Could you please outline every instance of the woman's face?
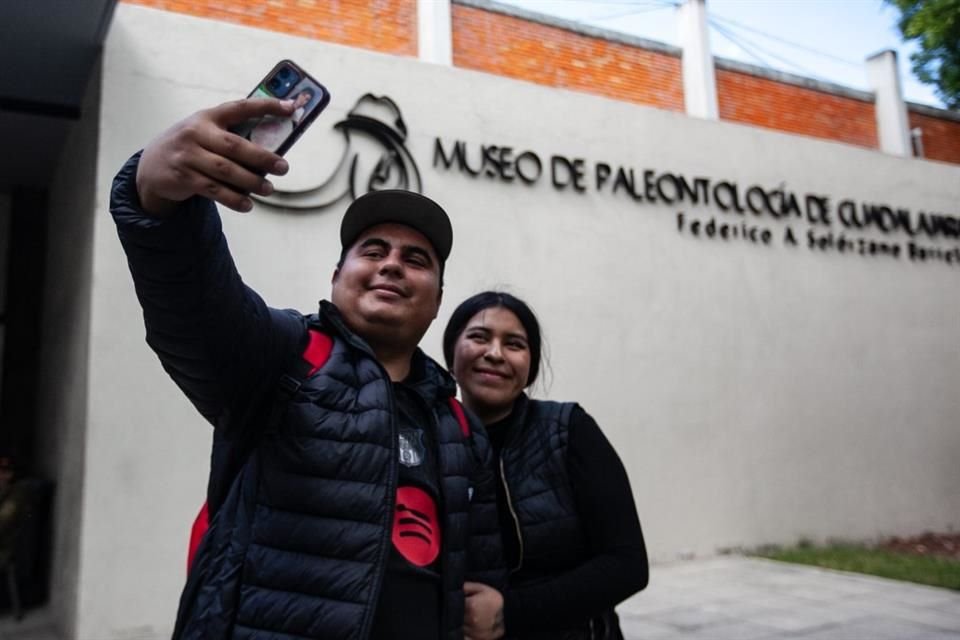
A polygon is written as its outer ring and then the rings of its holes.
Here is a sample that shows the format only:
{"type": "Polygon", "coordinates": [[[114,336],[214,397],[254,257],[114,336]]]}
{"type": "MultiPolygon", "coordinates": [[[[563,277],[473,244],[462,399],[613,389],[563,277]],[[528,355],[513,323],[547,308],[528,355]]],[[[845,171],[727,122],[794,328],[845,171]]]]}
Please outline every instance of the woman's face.
{"type": "Polygon", "coordinates": [[[455,343],[453,363],[453,374],[461,388],[465,405],[477,414],[486,425],[508,416],[514,402],[527,385],[531,359],[527,334],[517,316],[511,311],[502,307],[493,307],[482,310],[470,319],[455,343]]]}

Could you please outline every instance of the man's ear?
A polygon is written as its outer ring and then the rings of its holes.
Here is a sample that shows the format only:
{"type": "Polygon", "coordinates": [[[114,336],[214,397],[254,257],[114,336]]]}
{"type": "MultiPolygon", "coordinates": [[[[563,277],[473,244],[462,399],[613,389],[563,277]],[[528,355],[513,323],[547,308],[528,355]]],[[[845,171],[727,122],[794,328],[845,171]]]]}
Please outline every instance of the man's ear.
{"type": "Polygon", "coordinates": [[[339,276],[340,270],[339,266],[338,267],[334,269],[331,279],[331,284],[334,284],[337,280],[339,276]]]}
{"type": "Polygon", "coordinates": [[[437,310],[433,317],[435,319],[438,315],[440,306],[441,306],[443,294],[443,289],[441,288],[438,293],[437,304],[437,310]]]}

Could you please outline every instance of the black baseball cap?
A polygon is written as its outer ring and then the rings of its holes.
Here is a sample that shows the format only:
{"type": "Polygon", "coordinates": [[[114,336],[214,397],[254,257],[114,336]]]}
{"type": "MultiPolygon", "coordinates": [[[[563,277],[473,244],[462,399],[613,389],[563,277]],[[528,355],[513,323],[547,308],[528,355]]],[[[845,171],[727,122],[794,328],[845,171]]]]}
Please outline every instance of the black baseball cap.
{"type": "Polygon", "coordinates": [[[431,199],[416,192],[399,189],[370,191],[354,200],[347,209],[342,220],[340,232],[341,244],[344,251],[351,247],[364,230],[381,223],[394,223],[408,226],[420,232],[429,240],[441,262],[445,262],[450,254],[452,243],[452,226],[444,209],[431,199]]]}

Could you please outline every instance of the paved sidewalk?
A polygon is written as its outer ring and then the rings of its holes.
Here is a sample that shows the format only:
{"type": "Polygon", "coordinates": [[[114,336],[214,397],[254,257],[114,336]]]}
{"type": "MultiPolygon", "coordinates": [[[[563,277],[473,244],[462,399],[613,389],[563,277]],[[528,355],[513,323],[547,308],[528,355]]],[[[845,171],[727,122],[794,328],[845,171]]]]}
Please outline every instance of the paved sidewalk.
{"type": "Polygon", "coordinates": [[[715,640],[960,640],[960,592],[873,577],[766,560],[733,556],[725,556],[711,559],[652,566],[650,587],[618,607],[626,640],[710,639],[715,640]]]}
{"type": "MultiPolygon", "coordinates": [[[[752,558],[728,556],[652,566],[650,587],[618,607],[626,640],[960,640],[960,592],[865,576],[752,558]]],[[[31,611],[19,626],[9,619],[0,619],[0,640],[62,640],[52,633],[43,612],[31,611]]],[[[112,636],[108,639],[85,638],[80,640],[141,640],[144,635],[112,636]]]]}

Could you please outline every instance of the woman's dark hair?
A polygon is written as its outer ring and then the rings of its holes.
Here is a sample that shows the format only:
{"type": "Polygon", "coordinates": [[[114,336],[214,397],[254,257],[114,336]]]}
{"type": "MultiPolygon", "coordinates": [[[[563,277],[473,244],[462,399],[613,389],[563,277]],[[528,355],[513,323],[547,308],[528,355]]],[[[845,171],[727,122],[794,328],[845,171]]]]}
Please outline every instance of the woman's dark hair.
{"type": "Polygon", "coordinates": [[[525,386],[533,385],[538,376],[541,359],[541,333],[539,323],[534,313],[526,303],[509,293],[494,291],[486,291],[474,295],[462,302],[453,312],[445,329],[442,342],[445,361],[448,368],[452,369],[455,345],[467,324],[477,313],[486,309],[500,307],[508,310],[515,314],[526,331],[528,346],[530,353],[530,369],[525,386]]]}

